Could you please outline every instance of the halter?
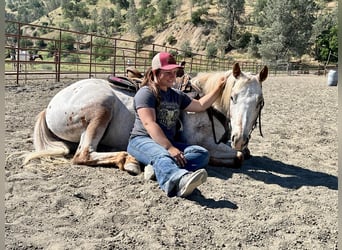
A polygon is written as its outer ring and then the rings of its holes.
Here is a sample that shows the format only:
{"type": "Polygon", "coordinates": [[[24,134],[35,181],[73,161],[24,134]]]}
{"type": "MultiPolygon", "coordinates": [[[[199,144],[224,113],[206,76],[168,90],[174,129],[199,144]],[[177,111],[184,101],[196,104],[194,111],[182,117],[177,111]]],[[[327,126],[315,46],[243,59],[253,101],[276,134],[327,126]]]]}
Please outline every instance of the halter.
{"type": "MultiPolygon", "coordinates": [[[[212,107],[210,107],[207,111],[208,116],[212,126],[212,130],[215,143],[218,144],[222,143],[226,144],[229,140],[231,136],[231,123],[229,117],[228,117],[218,110],[212,107]],[[223,126],[225,130],[224,134],[221,137],[217,142],[217,140],[214,123],[214,121],[213,117],[217,118],[223,126]]],[[[259,111],[254,123],[249,133],[246,144],[248,144],[250,138],[253,131],[256,127],[258,124],[259,126],[259,132],[262,137],[263,137],[263,135],[261,127],[261,111],[264,105],[264,101],[261,101],[259,111]]]]}
{"type": "Polygon", "coordinates": [[[258,116],[256,118],[251,130],[250,131],[247,139],[247,143],[245,144],[248,144],[249,140],[251,137],[251,135],[254,129],[256,128],[257,124],[259,124],[259,132],[261,137],[263,137],[263,135],[261,127],[261,110],[263,109],[264,105],[264,101],[263,99],[260,103],[260,107],[259,109],[258,116]]]}
{"type": "MultiPolygon", "coordinates": [[[[207,109],[207,113],[210,121],[211,122],[212,130],[213,135],[215,144],[218,144],[222,143],[226,144],[229,140],[231,136],[231,121],[229,117],[229,112],[227,116],[218,110],[212,107],[211,107],[207,109]],[[225,131],[219,140],[217,140],[213,116],[214,117],[221,123],[224,128],[225,131]]],[[[253,131],[256,127],[258,124],[259,126],[259,132],[262,137],[263,137],[263,135],[261,127],[261,110],[263,109],[264,105],[264,101],[263,99],[260,103],[258,114],[250,131],[249,132],[246,145],[247,144],[248,144],[250,138],[253,131]]],[[[192,85],[190,81],[186,83],[186,86],[190,91],[194,91],[198,94],[196,95],[199,99],[200,95],[199,94],[200,90],[197,86],[193,84],[192,85]]],[[[231,90],[235,86],[236,80],[231,84],[231,90]]]]}

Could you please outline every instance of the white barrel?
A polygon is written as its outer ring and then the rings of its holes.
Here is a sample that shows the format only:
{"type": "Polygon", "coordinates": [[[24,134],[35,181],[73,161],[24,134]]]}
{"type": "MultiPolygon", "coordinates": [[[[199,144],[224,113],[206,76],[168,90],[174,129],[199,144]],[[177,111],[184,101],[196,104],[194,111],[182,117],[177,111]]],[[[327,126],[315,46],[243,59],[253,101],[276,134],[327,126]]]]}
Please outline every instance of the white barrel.
{"type": "Polygon", "coordinates": [[[337,86],[338,78],[338,74],[336,70],[329,70],[328,75],[327,82],[328,80],[328,86],[337,86]]]}

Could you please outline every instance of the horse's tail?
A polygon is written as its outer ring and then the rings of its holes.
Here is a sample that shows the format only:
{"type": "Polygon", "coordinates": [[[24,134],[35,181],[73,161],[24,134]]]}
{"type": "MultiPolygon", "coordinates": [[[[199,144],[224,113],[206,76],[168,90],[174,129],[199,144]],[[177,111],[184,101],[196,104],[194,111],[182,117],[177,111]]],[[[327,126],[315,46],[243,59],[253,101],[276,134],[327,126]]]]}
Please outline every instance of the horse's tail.
{"type": "Polygon", "coordinates": [[[28,163],[30,160],[43,157],[52,156],[64,156],[70,153],[70,148],[67,143],[63,141],[52,133],[47,126],[46,119],[45,121],[46,113],[46,109],[40,112],[38,116],[35,124],[33,136],[33,140],[35,151],[27,154],[24,160],[24,165],[28,163]]]}

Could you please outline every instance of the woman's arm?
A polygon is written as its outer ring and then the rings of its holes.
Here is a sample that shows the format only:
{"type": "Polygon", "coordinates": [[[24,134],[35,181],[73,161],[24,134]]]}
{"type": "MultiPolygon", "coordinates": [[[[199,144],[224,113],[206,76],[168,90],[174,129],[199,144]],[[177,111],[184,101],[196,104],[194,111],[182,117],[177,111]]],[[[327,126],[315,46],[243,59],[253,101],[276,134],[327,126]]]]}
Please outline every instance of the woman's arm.
{"type": "Polygon", "coordinates": [[[187,111],[194,112],[199,112],[204,111],[210,107],[218,97],[221,91],[224,87],[225,86],[226,78],[224,77],[222,77],[219,81],[216,87],[210,92],[199,99],[200,100],[193,99],[189,105],[187,106],[185,110],[187,111]]]}
{"type": "Polygon", "coordinates": [[[186,160],[184,157],[183,152],[182,152],[177,148],[172,145],[172,144],[165,135],[161,128],[156,122],[156,117],[155,110],[152,108],[138,108],[137,112],[142,123],[146,130],[153,140],[166,149],[167,149],[170,155],[175,158],[180,166],[184,166],[186,164],[186,160]]]}

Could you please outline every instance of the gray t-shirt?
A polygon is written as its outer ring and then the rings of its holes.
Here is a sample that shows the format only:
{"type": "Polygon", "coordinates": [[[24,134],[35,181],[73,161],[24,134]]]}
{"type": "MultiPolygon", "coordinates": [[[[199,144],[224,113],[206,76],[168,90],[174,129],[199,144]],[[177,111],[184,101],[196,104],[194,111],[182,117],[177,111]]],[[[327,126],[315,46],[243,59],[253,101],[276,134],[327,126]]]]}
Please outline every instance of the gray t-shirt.
{"type": "Polygon", "coordinates": [[[140,108],[155,108],[156,112],[156,121],[159,125],[169,140],[173,141],[177,131],[176,125],[180,115],[180,112],[186,108],[191,102],[192,98],[187,95],[179,90],[170,88],[166,91],[160,90],[160,97],[161,99],[160,104],[157,108],[157,100],[150,89],[146,85],[137,92],[134,98],[135,118],[134,126],[131,132],[131,137],[139,136],[141,135],[145,136],[149,136],[140,119],[136,111],[140,108]]]}

